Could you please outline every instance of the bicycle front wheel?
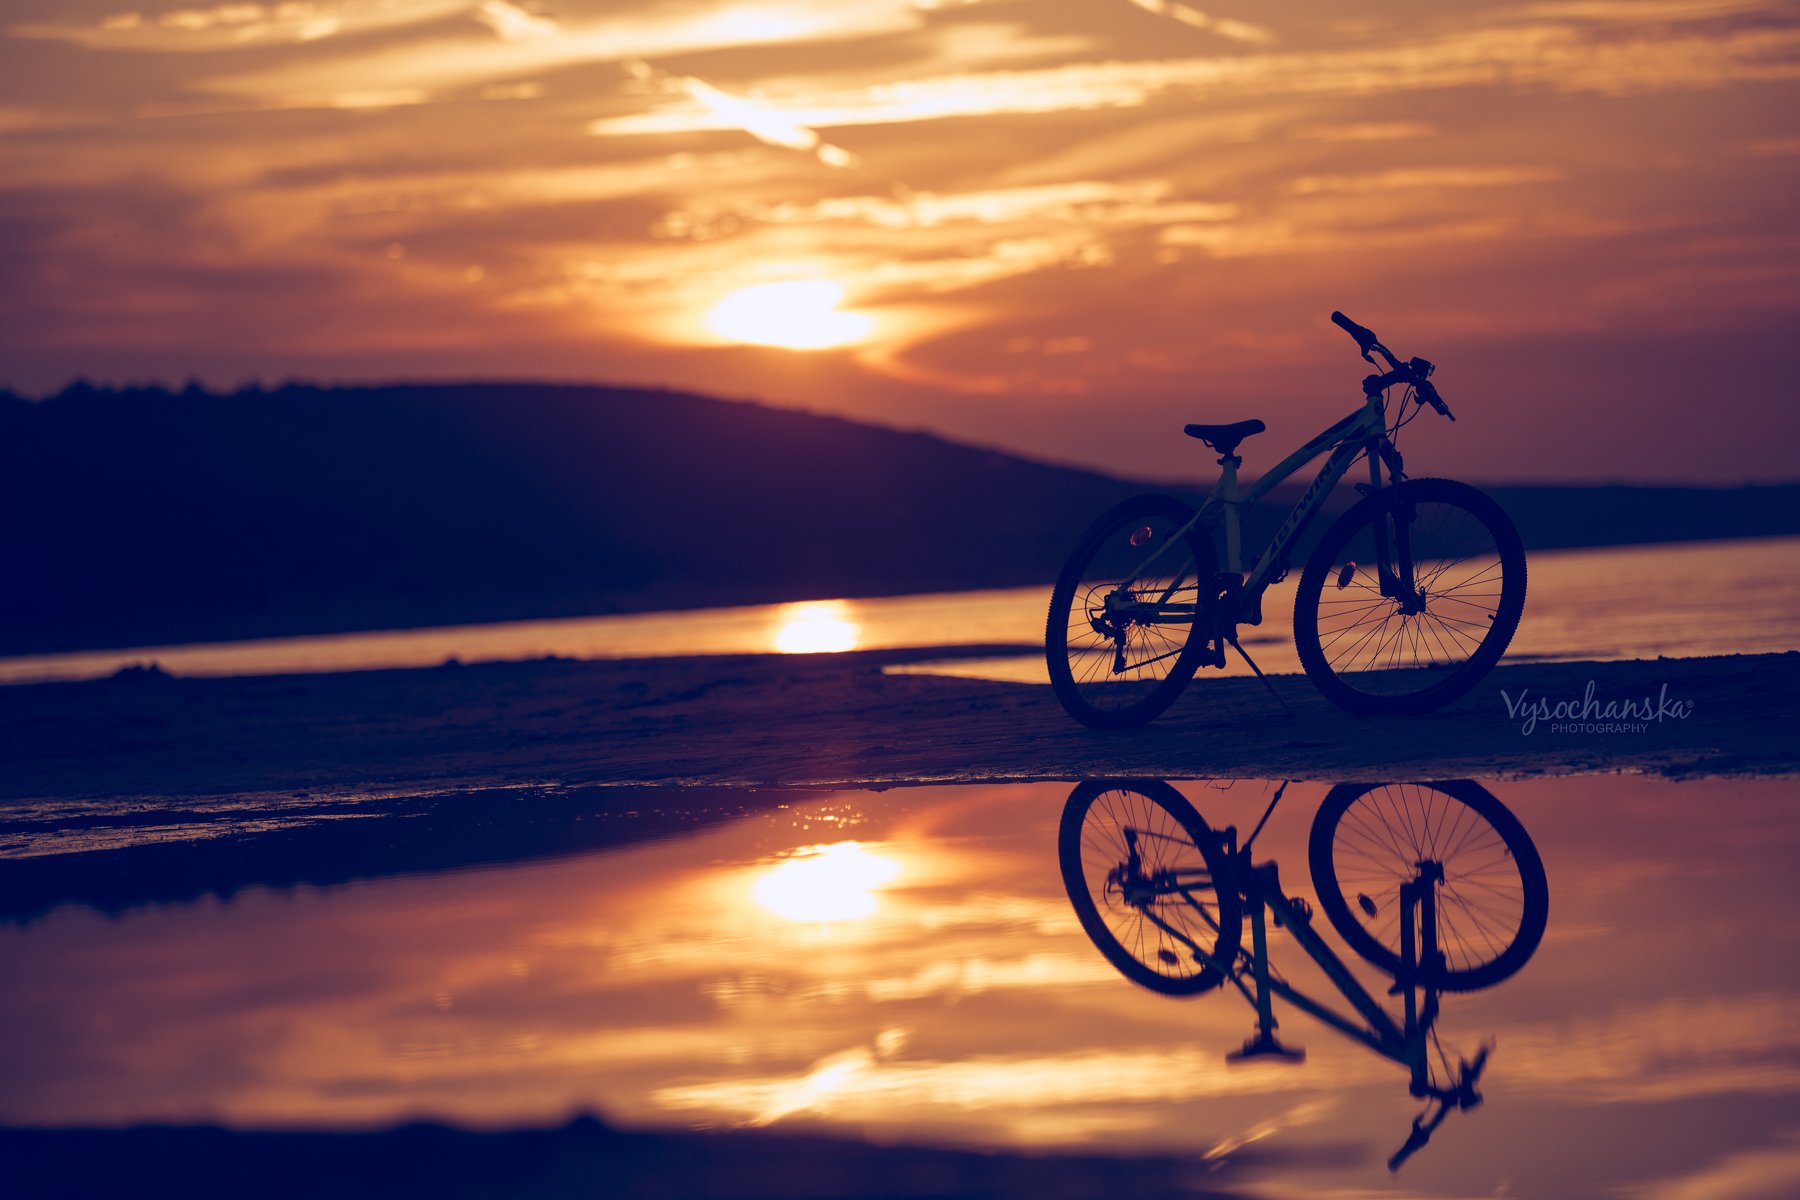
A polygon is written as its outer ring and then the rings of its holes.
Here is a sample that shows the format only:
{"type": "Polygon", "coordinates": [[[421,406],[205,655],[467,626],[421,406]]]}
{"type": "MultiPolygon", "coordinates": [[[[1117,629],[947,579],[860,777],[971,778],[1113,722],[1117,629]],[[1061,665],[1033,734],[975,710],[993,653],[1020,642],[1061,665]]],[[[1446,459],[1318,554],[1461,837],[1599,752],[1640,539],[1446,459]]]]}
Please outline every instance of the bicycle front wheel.
{"type": "Polygon", "coordinates": [[[1200,633],[1201,596],[1217,572],[1211,539],[1200,528],[1181,535],[1194,511],[1171,496],[1147,495],[1128,500],[1108,511],[1090,527],[1067,562],[1054,589],[1046,624],[1046,662],[1055,695],[1074,719],[1093,728],[1118,728],[1143,724],[1165,711],[1192,676],[1206,639],[1200,633]]]}
{"type": "Polygon", "coordinates": [[[1357,503],[1328,529],[1308,561],[1297,589],[1294,619],[1296,647],[1305,672],[1328,700],[1357,714],[1410,714],[1434,711],[1466,693],[1493,667],[1511,642],[1523,610],[1526,587],[1525,554],[1516,528],[1494,501],[1473,487],[1447,479],[1409,480],[1357,503]]]}
{"type": "Polygon", "coordinates": [[[1328,794],[1313,822],[1309,843],[1309,865],[1320,904],[1335,929],[1359,955],[1391,974],[1399,970],[1404,913],[1399,888],[1419,875],[1425,863],[1439,863],[1444,875],[1436,893],[1437,941],[1444,964],[1428,981],[1445,991],[1477,991],[1512,976],[1533,955],[1545,932],[1548,912],[1547,882],[1540,855],[1518,819],[1484,787],[1467,780],[1429,783],[1339,784],[1328,794]]]}
{"type": "Polygon", "coordinates": [[[1162,781],[1084,782],[1075,788],[1065,805],[1059,831],[1059,861],[1065,887],[1083,929],[1108,961],[1132,982],[1169,996],[1195,995],[1219,986],[1240,951],[1242,916],[1237,889],[1223,879],[1228,869],[1216,836],[1182,795],[1162,781]]]}

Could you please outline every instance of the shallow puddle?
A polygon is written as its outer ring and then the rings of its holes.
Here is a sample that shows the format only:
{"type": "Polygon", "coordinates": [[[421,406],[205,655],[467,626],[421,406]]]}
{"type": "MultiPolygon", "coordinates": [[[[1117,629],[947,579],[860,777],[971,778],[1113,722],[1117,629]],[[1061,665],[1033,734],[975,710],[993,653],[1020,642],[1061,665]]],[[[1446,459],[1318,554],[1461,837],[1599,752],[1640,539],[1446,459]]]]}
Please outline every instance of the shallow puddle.
{"type": "MultiPolygon", "coordinates": [[[[1479,991],[1443,994],[1436,1028],[1449,1072],[1490,1045],[1478,1107],[1451,1113],[1395,1177],[1385,1165],[1429,1105],[1408,1095],[1408,1069],[1277,997],[1278,1037],[1306,1059],[1226,1062],[1256,1029],[1255,1008],[1229,983],[1180,1000],[1128,981],[1082,928],[1057,853],[1069,784],[927,787],[817,795],[614,849],[558,851],[554,830],[518,861],[451,871],[400,850],[408,824],[387,817],[397,850],[359,881],[321,886],[318,872],[233,880],[226,898],[117,900],[111,915],[53,898],[17,911],[0,937],[0,1123],[24,1125],[215,1121],[238,1127],[384,1126],[423,1115],[484,1128],[542,1125],[588,1110],[630,1127],[802,1126],[880,1141],[1194,1155],[1225,1191],[1369,1194],[1675,1195],[1730,1180],[1774,1196],[1800,1183],[1800,1155],[1790,1133],[1800,1118],[1800,835],[1794,780],[1662,781],[1613,776],[1485,784],[1541,856],[1549,901],[1542,941],[1510,975],[1479,991]]],[[[1253,844],[1366,995],[1404,1023],[1393,977],[1359,956],[1330,918],[1309,867],[1308,840],[1331,783],[1291,783],[1253,844]]],[[[1208,828],[1248,836],[1278,788],[1273,782],[1174,782],[1208,828]]],[[[1269,928],[1269,965],[1296,990],[1357,1020],[1357,1011],[1286,929],[1269,928]]],[[[1416,786],[1376,793],[1374,835],[1400,847],[1419,837],[1431,791],[1416,786]]],[[[1348,909],[1393,911],[1390,897],[1338,870],[1348,909]]],[[[1198,969],[1164,942],[1126,947],[1174,978],[1198,969]]],[[[1154,826],[1157,812],[1112,792],[1132,830],[1154,826]]],[[[1477,955],[1506,936],[1462,926],[1477,955]]]]}

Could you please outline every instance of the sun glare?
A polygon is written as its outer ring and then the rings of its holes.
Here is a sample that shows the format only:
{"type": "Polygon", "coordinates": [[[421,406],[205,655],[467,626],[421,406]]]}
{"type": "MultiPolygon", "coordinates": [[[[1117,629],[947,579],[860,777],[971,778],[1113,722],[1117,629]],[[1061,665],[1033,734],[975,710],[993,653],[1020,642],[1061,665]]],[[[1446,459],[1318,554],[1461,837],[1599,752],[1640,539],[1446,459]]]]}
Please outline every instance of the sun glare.
{"type": "Polygon", "coordinates": [[[718,336],[737,342],[799,350],[816,350],[846,345],[864,339],[873,328],[873,320],[865,314],[836,311],[843,297],[843,287],[829,280],[813,279],[760,284],[734,292],[709,311],[706,325],[718,336]]]}
{"type": "Polygon", "coordinates": [[[895,879],[899,868],[892,860],[873,854],[854,841],[807,848],[782,861],[759,877],[753,887],[754,900],[766,910],[785,919],[802,922],[827,922],[863,918],[875,912],[875,891],[895,879]]]}
{"type": "Polygon", "coordinates": [[[848,606],[841,601],[818,601],[784,605],[778,614],[778,624],[772,637],[775,649],[783,653],[819,653],[847,651],[856,648],[861,628],[850,619],[848,606]]]}

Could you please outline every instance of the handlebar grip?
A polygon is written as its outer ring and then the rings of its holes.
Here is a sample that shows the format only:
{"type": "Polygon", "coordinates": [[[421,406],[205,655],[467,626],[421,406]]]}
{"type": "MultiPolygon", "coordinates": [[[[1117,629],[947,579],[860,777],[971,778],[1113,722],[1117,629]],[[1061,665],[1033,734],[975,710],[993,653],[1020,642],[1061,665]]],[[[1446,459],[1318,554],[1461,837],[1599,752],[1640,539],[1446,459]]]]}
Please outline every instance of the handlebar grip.
{"type": "Polygon", "coordinates": [[[1402,1165],[1429,1140],[1429,1133],[1416,1124],[1406,1142],[1387,1160],[1387,1167],[1390,1172],[1397,1173],[1402,1165]]]}
{"type": "Polygon", "coordinates": [[[1377,344],[1378,340],[1371,330],[1358,324],[1339,311],[1333,311],[1330,320],[1349,333],[1357,343],[1365,355],[1377,344]]]}

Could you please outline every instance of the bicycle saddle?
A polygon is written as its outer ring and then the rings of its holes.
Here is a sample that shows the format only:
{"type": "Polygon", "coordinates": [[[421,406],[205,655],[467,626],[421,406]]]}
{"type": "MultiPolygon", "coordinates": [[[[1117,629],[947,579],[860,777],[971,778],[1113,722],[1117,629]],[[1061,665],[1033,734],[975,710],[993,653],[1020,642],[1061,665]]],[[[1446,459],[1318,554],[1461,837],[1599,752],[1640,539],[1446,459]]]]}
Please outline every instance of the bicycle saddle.
{"type": "Polygon", "coordinates": [[[1254,419],[1226,424],[1187,424],[1183,429],[1187,435],[1199,439],[1222,455],[1232,455],[1241,441],[1250,436],[1264,431],[1266,427],[1262,421],[1254,419]]]}

